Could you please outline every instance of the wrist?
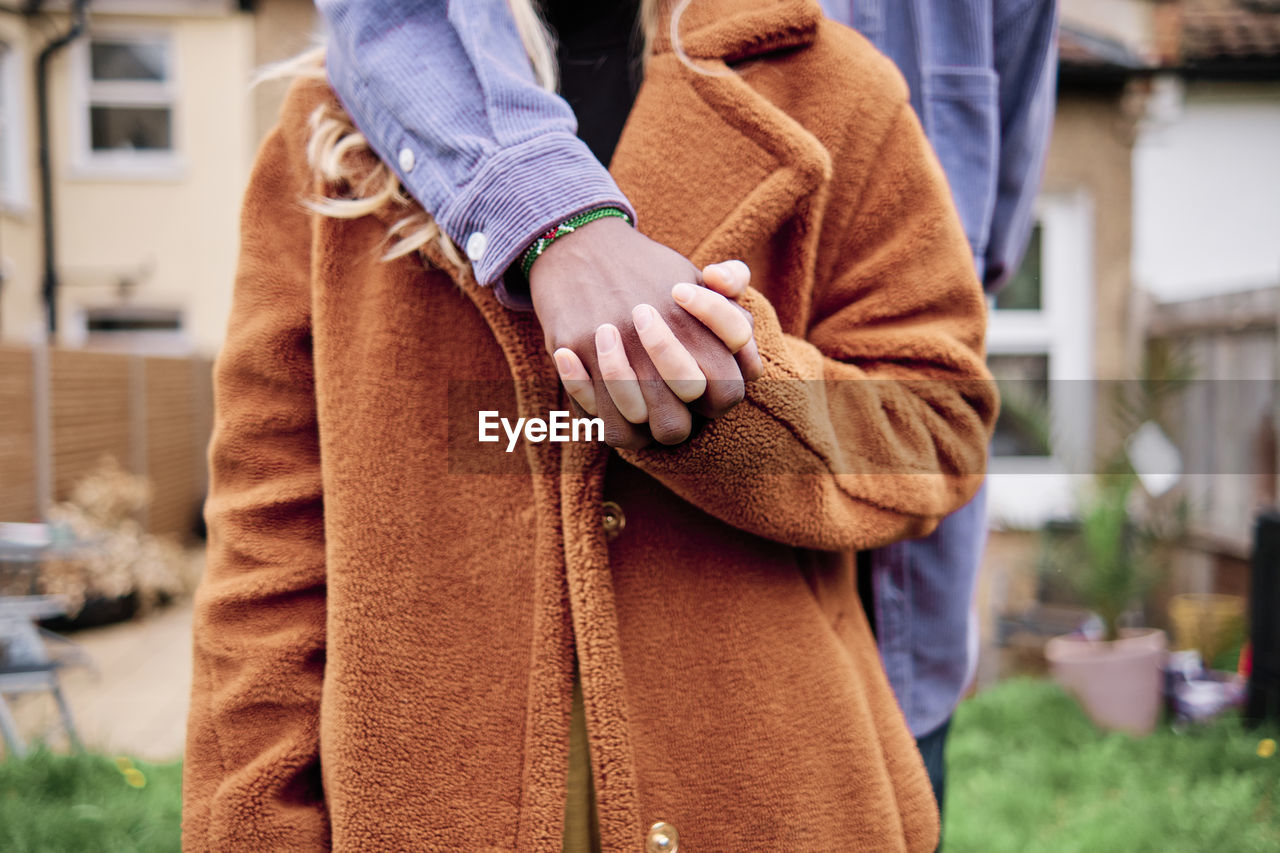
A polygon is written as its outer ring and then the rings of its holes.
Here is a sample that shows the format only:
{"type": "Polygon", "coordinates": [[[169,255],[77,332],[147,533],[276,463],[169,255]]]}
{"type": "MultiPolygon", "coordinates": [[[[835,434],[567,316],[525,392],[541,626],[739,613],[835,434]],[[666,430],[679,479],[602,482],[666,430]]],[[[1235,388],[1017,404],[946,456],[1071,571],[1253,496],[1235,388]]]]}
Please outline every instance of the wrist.
{"type": "Polygon", "coordinates": [[[532,298],[535,292],[547,293],[566,288],[582,296],[582,285],[586,280],[595,283],[594,291],[598,292],[611,284],[610,274],[603,271],[610,267],[610,259],[615,258],[640,235],[634,228],[621,219],[610,217],[592,222],[557,240],[543,252],[533,266],[526,280],[513,265],[513,278],[520,278],[532,298]]]}
{"type": "Polygon", "coordinates": [[[618,207],[610,205],[587,210],[565,220],[538,237],[519,257],[517,262],[524,277],[528,280],[534,263],[562,239],[579,230],[598,222],[617,220],[625,223],[629,228],[632,224],[631,216],[626,211],[618,207]]]}

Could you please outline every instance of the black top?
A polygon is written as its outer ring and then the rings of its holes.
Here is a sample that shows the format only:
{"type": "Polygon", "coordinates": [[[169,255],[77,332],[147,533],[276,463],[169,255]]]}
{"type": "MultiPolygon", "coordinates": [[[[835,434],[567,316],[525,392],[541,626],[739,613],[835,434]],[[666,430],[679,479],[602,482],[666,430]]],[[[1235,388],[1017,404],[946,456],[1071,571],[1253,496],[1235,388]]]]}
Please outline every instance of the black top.
{"type": "Polygon", "coordinates": [[[557,37],[557,55],[560,77],[560,94],[571,106],[577,118],[579,135],[603,165],[608,165],[635,99],[641,79],[640,54],[642,39],[637,27],[639,0],[543,0],[544,18],[557,37]]]}

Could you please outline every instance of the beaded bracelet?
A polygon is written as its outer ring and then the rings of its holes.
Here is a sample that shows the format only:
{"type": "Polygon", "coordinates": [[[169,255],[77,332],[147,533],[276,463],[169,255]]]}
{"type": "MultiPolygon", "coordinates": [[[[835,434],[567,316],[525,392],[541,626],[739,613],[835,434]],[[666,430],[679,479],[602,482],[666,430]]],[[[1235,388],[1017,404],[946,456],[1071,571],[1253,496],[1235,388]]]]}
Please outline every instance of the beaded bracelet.
{"type": "Polygon", "coordinates": [[[610,217],[623,218],[629,224],[633,224],[630,215],[625,211],[616,207],[608,206],[597,208],[580,213],[566,220],[540,236],[522,254],[520,263],[523,274],[527,280],[534,261],[551,245],[558,239],[593,221],[610,217]]]}

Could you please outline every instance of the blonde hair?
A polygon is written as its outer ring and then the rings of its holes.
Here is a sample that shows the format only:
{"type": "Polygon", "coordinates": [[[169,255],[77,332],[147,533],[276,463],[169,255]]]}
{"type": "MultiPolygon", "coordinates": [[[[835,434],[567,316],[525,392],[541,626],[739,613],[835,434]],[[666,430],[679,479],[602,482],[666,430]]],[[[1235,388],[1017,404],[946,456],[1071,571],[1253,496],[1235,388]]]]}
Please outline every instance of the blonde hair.
{"type": "MultiPolygon", "coordinates": [[[[342,219],[357,219],[389,208],[403,213],[390,227],[387,238],[393,242],[381,258],[386,262],[417,252],[428,265],[434,265],[428,255],[432,247],[447,263],[463,270],[470,262],[433,218],[405,190],[393,169],[373,154],[367,139],[334,99],[316,108],[310,117],[307,156],[308,164],[327,182],[344,186],[348,190],[344,198],[318,197],[303,200],[308,208],[322,215],[342,219]]],[[[533,0],[507,0],[537,84],[548,91],[557,91],[558,81],[555,42],[533,0]]],[[[265,67],[254,82],[291,77],[326,81],[324,44],[319,44],[291,59],[265,67]]],[[[641,0],[637,34],[642,40],[641,57],[646,64],[657,30],[659,0],[641,0]]],[[[677,21],[692,0],[680,0],[671,18],[671,42],[678,47],[677,21]]]]}

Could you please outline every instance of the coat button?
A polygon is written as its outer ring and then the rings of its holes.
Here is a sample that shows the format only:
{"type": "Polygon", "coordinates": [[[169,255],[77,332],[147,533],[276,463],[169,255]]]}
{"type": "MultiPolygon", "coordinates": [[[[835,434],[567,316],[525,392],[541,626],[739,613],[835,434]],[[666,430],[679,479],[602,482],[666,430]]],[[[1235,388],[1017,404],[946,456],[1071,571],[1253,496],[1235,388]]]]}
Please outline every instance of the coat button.
{"type": "Polygon", "coordinates": [[[677,853],[679,846],[679,836],[675,827],[671,824],[664,821],[660,821],[652,825],[648,832],[646,842],[646,853],[677,853]]]}
{"type": "Polygon", "coordinates": [[[398,162],[403,172],[408,173],[412,171],[415,165],[415,156],[413,151],[409,148],[405,147],[400,150],[398,154],[398,162]]]}
{"type": "Polygon", "coordinates": [[[626,521],[625,516],[621,508],[617,503],[610,501],[605,501],[602,507],[602,524],[606,537],[611,540],[616,538],[625,528],[626,521]]]}

